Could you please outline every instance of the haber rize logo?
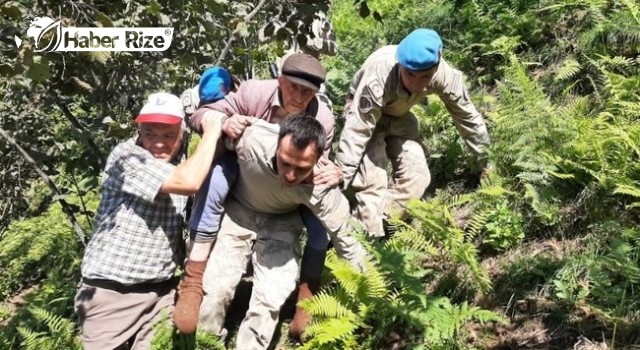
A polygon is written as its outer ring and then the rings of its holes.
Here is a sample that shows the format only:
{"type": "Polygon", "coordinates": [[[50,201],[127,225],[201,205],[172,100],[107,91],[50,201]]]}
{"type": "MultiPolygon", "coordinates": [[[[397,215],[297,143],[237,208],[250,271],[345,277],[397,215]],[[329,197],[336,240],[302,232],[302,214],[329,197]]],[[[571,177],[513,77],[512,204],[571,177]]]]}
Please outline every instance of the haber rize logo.
{"type": "MultiPolygon", "coordinates": [[[[72,27],[64,28],[60,20],[55,21],[46,15],[32,19],[26,34],[35,41],[35,52],[68,51],[164,51],[169,48],[173,38],[173,27],[133,27],[129,28],[107,27],[72,27]]],[[[18,47],[22,45],[22,40],[16,36],[15,40],[18,47]]]]}
{"type": "Polygon", "coordinates": [[[35,42],[35,51],[55,51],[56,47],[60,45],[60,40],[55,40],[55,36],[52,35],[49,42],[44,47],[40,47],[41,40],[43,35],[44,34],[51,31],[56,31],[56,33],[51,33],[60,37],[61,29],[61,21],[56,21],[46,16],[40,17],[35,17],[31,22],[27,31],[27,36],[33,38],[35,42]],[[51,48],[51,46],[55,46],[51,48]]]}

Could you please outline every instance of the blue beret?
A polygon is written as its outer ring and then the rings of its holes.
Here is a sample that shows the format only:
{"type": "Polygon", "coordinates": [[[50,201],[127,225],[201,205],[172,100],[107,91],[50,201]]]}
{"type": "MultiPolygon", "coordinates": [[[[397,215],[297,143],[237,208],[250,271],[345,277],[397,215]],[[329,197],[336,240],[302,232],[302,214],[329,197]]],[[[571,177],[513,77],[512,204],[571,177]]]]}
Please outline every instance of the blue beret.
{"type": "Polygon", "coordinates": [[[199,95],[201,103],[210,103],[222,99],[231,89],[232,80],[231,76],[227,70],[218,66],[214,66],[206,70],[202,75],[199,82],[199,95]]]}
{"type": "Polygon", "coordinates": [[[442,41],[438,33],[431,29],[420,28],[415,30],[404,38],[397,47],[396,57],[399,64],[404,67],[410,70],[417,71],[425,70],[430,68],[437,64],[439,59],[439,52],[442,47],[442,41]]]}

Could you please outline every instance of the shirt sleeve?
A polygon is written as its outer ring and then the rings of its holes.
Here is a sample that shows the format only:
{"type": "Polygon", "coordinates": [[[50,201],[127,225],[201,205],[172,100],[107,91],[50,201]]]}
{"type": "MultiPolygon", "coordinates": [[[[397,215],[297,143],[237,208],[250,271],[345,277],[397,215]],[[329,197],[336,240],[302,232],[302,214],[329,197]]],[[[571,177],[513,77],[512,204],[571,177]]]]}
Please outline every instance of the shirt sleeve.
{"type": "Polygon", "coordinates": [[[163,184],[175,168],[172,164],[156,159],[145,149],[135,144],[133,139],[117,146],[110,154],[104,174],[103,186],[109,188],[114,191],[126,193],[130,195],[144,200],[148,202],[153,202],[163,184]]]}
{"type": "Polygon", "coordinates": [[[382,111],[384,90],[384,81],[378,77],[375,71],[369,72],[365,71],[360,82],[356,88],[352,104],[345,116],[345,122],[340,139],[338,152],[336,156],[336,163],[341,169],[343,173],[344,183],[345,188],[350,184],[354,177],[367,145],[382,115],[382,111]]]}
{"type": "Polygon", "coordinates": [[[486,149],[490,143],[490,139],[484,118],[477,110],[470,98],[464,79],[463,74],[459,71],[452,68],[446,63],[443,67],[443,72],[439,76],[438,89],[437,93],[449,112],[458,131],[465,142],[475,156],[484,161],[486,149]]]}
{"type": "Polygon", "coordinates": [[[210,104],[205,104],[199,107],[189,119],[189,124],[192,129],[202,135],[202,119],[207,111],[217,111],[222,113],[229,117],[235,114],[247,115],[247,112],[242,108],[243,106],[242,102],[246,93],[244,88],[245,84],[241,84],[236,92],[232,92],[225,96],[225,98],[210,104]]]}

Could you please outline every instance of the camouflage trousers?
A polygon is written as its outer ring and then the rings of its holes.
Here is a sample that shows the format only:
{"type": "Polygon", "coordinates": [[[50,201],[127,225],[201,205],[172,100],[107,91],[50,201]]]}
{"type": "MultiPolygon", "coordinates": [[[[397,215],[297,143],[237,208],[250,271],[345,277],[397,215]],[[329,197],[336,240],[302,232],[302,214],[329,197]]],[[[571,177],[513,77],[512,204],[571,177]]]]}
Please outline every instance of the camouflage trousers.
{"type": "Polygon", "coordinates": [[[254,276],[249,308],[240,326],[237,336],[237,349],[266,349],[271,341],[278,321],[280,309],[295,287],[298,271],[298,263],[300,256],[300,247],[299,236],[303,226],[298,209],[286,214],[264,214],[253,211],[231,198],[226,201],[226,214],[222,220],[218,237],[207,264],[203,279],[204,297],[200,311],[199,329],[220,336],[227,335],[224,326],[226,311],[232,300],[236,289],[249,263],[252,264],[254,276]]]}
{"type": "Polygon", "coordinates": [[[351,185],[356,197],[356,206],[353,213],[363,224],[371,236],[384,236],[382,219],[392,215],[396,215],[402,218],[406,215],[406,206],[410,199],[421,198],[430,182],[430,172],[427,164],[424,147],[420,141],[419,128],[419,121],[411,112],[402,117],[383,115],[366,147],[364,155],[351,185]],[[391,164],[391,173],[390,180],[387,171],[389,160],[391,164]]]}

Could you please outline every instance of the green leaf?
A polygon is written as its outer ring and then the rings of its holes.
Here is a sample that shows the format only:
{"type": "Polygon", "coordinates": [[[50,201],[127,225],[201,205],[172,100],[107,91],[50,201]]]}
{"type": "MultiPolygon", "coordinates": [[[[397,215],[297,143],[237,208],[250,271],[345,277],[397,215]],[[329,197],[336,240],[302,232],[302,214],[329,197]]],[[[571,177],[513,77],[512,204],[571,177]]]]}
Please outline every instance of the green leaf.
{"type": "Polygon", "coordinates": [[[205,29],[206,32],[209,33],[214,33],[216,29],[216,28],[211,21],[210,21],[205,18],[199,18],[199,21],[205,29]]]}
{"type": "Polygon", "coordinates": [[[207,1],[206,2],[206,7],[208,12],[215,17],[219,17],[223,15],[225,12],[225,6],[228,2],[225,0],[209,0],[207,1]]]}
{"type": "Polygon", "coordinates": [[[22,12],[20,9],[18,4],[14,2],[10,2],[3,4],[1,8],[0,9],[0,13],[4,14],[11,18],[15,20],[20,20],[22,17],[22,12]]]}
{"type": "Polygon", "coordinates": [[[0,64],[0,76],[9,77],[14,75],[15,73],[12,66],[8,64],[4,63],[6,64],[0,64]]]}
{"type": "Polygon", "coordinates": [[[162,8],[162,7],[156,0],[152,0],[154,1],[151,1],[149,6],[147,6],[147,10],[152,14],[156,15],[160,13],[162,8]]]}
{"type": "Polygon", "coordinates": [[[624,194],[640,198],[640,188],[638,187],[626,185],[618,185],[618,187],[614,190],[613,194],[624,194]]]}
{"type": "Polygon", "coordinates": [[[235,31],[238,35],[242,37],[246,37],[249,35],[247,23],[244,21],[240,21],[236,26],[235,31]]]}
{"type": "Polygon", "coordinates": [[[112,54],[108,51],[86,51],[88,52],[83,52],[80,54],[88,58],[89,60],[103,64],[103,65],[107,63],[112,54]]]}
{"type": "Polygon", "coordinates": [[[96,15],[96,19],[101,23],[103,27],[114,27],[113,21],[104,13],[102,12],[98,12],[96,15]]]}
{"type": "Polygon", "coordinates": [[[30,66],[27,72],[28,77],[32,79],[35,82],[42,82],[52,77],[49,65],[49,60],[44,57],[40,56],[35,58],[35,62],[30,66]]]}
{"type": "Polygon", "coordinates": [[[52,197],[52,201],[57,201],[66,199],[68,196],[68,194],[57,194],[52,197]]]}

